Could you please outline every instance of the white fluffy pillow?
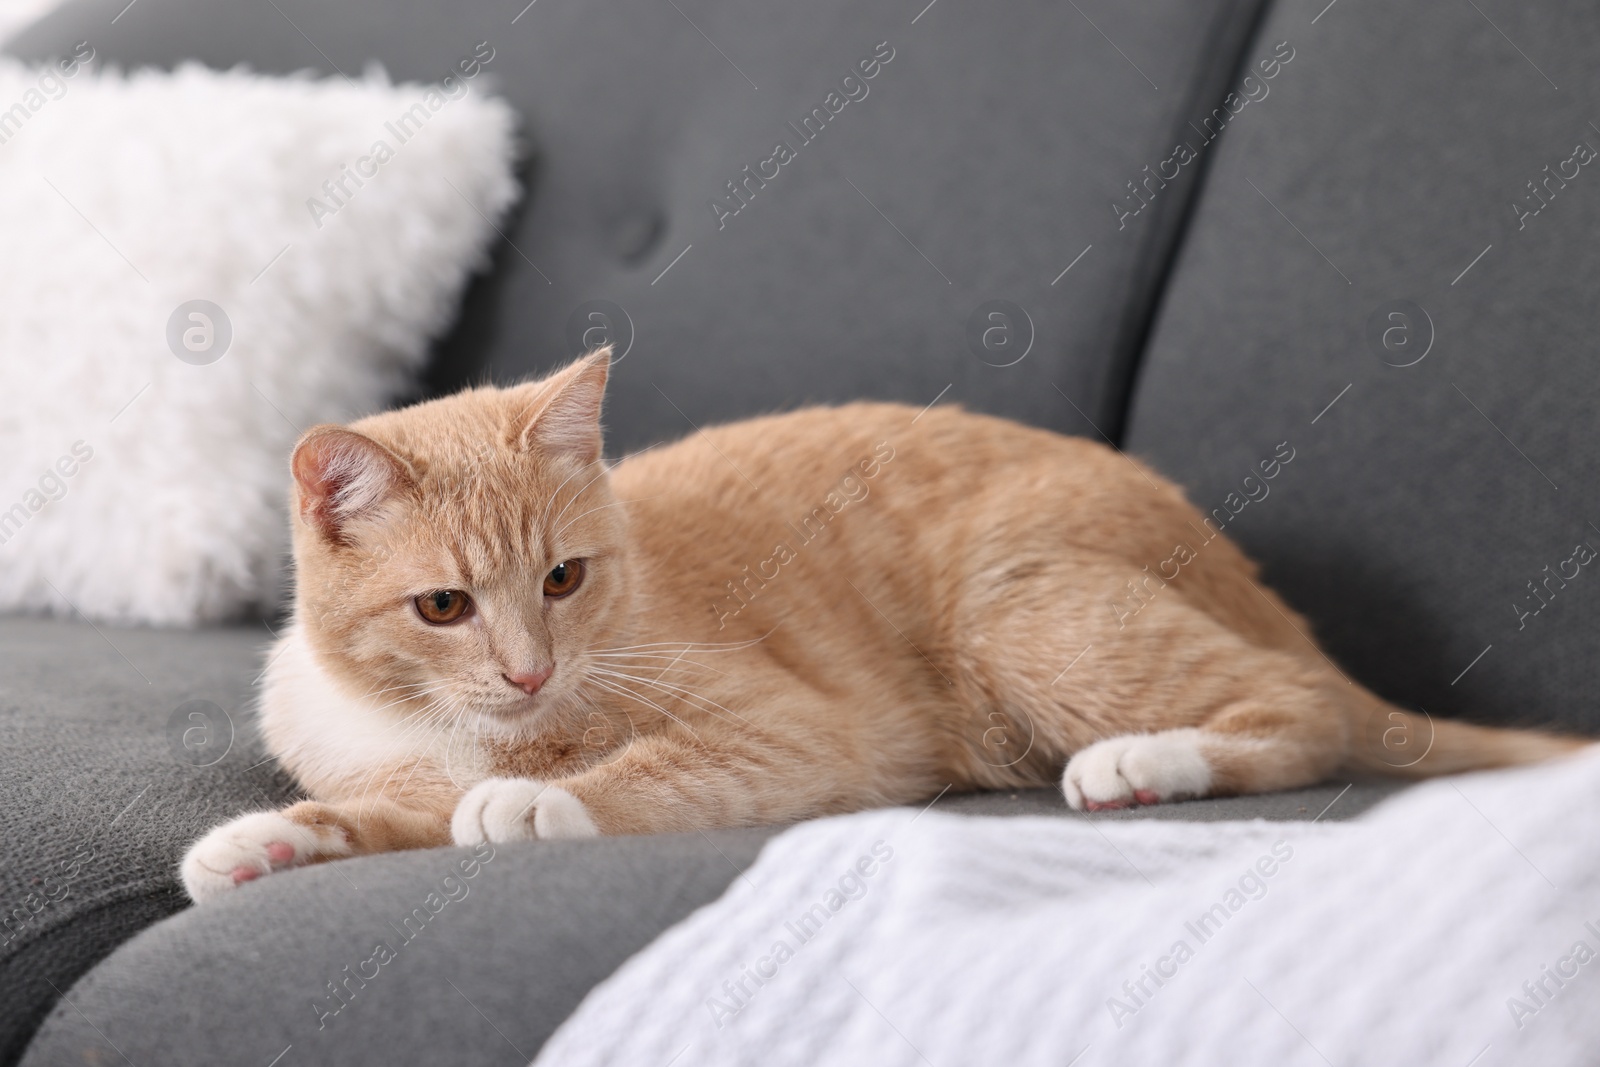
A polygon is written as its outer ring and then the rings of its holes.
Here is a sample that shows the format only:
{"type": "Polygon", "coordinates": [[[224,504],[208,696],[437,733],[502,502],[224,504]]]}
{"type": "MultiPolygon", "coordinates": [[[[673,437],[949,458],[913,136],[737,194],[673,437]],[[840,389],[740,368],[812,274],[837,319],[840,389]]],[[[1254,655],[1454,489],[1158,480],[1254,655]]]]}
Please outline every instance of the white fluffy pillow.
{"type": "Polygon", "coordinates": [[[496,220],[513,200],[514,114],[505,102],[483,96],[482,80],[457,78],[440,87],[394,85],[374,70],[362,80],[274,78],[188,66],[174,72],[98,73],[71,59],[42,69],[0,60],[0,563],[0,610],[80,612],[95,619],[183,624],[220,619],[278,601],[286,546],[287,455],[300,430],[379,409],[408,386],[433,337],[447,327],[469,273],[484,263],[496,220]]]}

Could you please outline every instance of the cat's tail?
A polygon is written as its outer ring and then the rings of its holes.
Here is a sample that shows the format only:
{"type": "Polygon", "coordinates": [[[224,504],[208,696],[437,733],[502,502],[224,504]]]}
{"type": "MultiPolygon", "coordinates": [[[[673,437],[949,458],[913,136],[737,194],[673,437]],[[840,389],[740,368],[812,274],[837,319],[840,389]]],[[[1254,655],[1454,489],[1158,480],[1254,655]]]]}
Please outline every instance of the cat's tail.
{"type": "Polygon", "coordinates": [[[1492,728],[1420,714],[1375,701],[1376,709],[1355,724],[1349,755],[1345,762],[1347,768],[1406,778],[1426,778],[1440,775],[1534,763],[1569,754],[1596,743],[1592,740],[1529,729],[1492,728]]]}

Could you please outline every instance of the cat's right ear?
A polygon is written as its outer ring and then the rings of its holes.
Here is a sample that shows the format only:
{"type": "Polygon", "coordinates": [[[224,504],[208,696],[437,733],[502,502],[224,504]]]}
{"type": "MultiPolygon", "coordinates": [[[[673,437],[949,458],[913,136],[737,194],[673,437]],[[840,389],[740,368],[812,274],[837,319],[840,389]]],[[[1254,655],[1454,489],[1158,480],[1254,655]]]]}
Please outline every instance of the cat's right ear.
{"type": "Polygon", "coordinates": [[[331,542],[346,543],[349,524],[372,511],[391,496],[415,484],[404,462],[382,445],[357,432],[336,426],[319,426],[307,432],[295,448],[290,465],[296,482],[299,518],[331,542]]]}
{"type": "Polygon", "coordinates": [[[571,459],[586,465],[598,459],[602,451],[601,412],[611,361],[612,347],[607,345],[589,353],[548,377],[508,390],[509,394],[518,406],[508,425],[508,443],[519,450],[549,458],[571,459]]]}

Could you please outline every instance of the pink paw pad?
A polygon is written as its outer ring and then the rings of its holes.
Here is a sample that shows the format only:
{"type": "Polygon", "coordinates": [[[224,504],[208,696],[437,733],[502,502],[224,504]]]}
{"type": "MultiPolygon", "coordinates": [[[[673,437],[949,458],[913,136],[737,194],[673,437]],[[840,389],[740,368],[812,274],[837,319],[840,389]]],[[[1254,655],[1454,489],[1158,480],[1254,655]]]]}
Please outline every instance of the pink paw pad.
{"type": "Polygon", "coordinates": [[[234,885],[238,885],[248,881],[256,879],[260,875],[259,871],[251,867],[245,866],[240,866],[233,869],[231,873],[231,879],[234,885]]]}
{"type": "Polygon", "coordinates": [[[1100,802],[1089,800],[1085,800],[1085,808],[1089,811],[1121,810],[1130,806],[1128,801],[1122,800],[1100,802]]]}
{"type": "Polygon", "coordinates": [[[267,843],[265,848],[268,859],[276,864],[286,863],[294,859],[295,849],[291,844],[279,841],[267,843]]]}
{"type": "Polygon", "coordinates": [[[1159,804],[1162,801],[1157,791],[1145,789],[1135,791],[1134,796],[1138,804],[1145,805],[1159,804]]]}

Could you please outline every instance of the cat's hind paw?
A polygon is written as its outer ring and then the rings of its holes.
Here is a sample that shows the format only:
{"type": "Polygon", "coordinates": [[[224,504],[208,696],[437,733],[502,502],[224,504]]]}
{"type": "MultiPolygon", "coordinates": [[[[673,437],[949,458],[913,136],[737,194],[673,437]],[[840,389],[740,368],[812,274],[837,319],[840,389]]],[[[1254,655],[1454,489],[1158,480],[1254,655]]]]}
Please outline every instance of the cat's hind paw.
{"type": "Polygon", "coordinates": [[[600,832],[581,800],[565,789],[527,778],[490,778],[476,785],[461,798],[452,817],[451,834],[456,845],[472,845],[542,839],[576,838],[597,836],[600,832]]]}
{"type": "Polygon", "coordinates": [[[1198,730],[1180,729],[1145,735],[1132,735],[1101,740],[1074,754],[1063,775],[1062,788],[1069,805],[1076,810],[1109,810],[1204,795],[1211,789],[1212,771],[1200,748],[1198,730]]]}
{"type": "Polygon", "coordinates": [[[246,882],[276,871],[350,855],[353,851],[343,829],[328,822],[303,822],[292,819],[284,812],[274,811],[245,815],[212,830],[189,849],[180,864],[180,877],[188,896],[198,904],[221,895],[246,882]]]}

